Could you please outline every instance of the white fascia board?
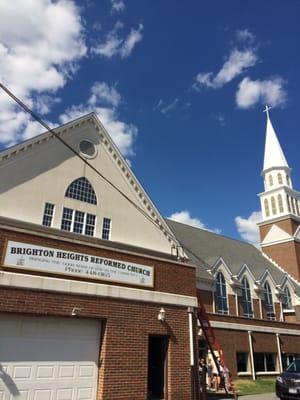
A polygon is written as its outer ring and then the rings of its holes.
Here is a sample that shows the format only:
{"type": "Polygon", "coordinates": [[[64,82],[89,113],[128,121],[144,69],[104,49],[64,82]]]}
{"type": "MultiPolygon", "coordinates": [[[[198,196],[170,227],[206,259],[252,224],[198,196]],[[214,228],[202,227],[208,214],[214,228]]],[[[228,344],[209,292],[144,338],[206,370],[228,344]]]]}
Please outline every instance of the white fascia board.
{"type": "Polygon", "coordinates": [[[253,274],[251,270],[246,263],[244,264],[243,264],[240,270],[237,275],[239,280],[240,278],[241,280],[241,278],[244,274],[246,271],[252,279],[255,284],[256,280],[256,279],[253,274]]]}
{"type": "Polygon", "coordinates": [[[220,329],[233,330],[257,332],[267,333],[280,334],[298,336],[300,335],[300,330],[296,330],[287,328],[279,328],[266,326],[254,325],[243,324],[227,322],[219,321],[214,321],[210,320],[211,325],[213,328],[220,329]]]}
{"type": "Polygon", "coordinates": [[[154,303],[177,306],[190,307],[198,307],[198,301],[196,297],[140,289],[102,284],[90,282],[76,281],[40,276],[2,271],[0,274],[0,286],[5,287],[52,292],[63,294],[73,294],[85,296],[92,296],[106,298],[111,298],[115,299],[148,303],[154,303]]]}
{"type": "Polygon", "coordinates": [[[278,222],[284,220],[289,219],[289,218],[294,220],[298,222],[300,222],[300,217],[298,217],[294,214],[289,213],[285,214],[285,215],[273,218],[263,220],[256,223],[259,226],[268,224],[278,222]]]}
{"type": "Polygon", "coordinates": [[[288,239],[285,239],[281,240],[265,243],[267,244],[261,243],[260,245],[262,248],[272,246],[270,245],[275,245],[277,244],[289,242],[293,241],[300,242],[300,239],[292,237],[288,239]]]}

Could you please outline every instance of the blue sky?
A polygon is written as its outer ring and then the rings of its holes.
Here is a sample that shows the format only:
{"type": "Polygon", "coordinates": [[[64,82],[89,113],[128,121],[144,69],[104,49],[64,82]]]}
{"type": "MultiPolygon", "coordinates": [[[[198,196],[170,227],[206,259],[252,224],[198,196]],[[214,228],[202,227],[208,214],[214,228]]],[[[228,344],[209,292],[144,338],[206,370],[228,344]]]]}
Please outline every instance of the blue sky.
{"type": "MultiPolygon", "coordinates": [[[[168,216],[176,214],[179,219],[234,237],[253,241],[257,240],[255,225],[260,207],[257,195],[263,188],[260,174],[263,163],[265,127],[264,103],[272,105],[271,118],[288,161],[293,170],[294,188],[300,188],[299,132],[300,122],[298,117],[300,100],[299,87],[300,54],[299,49],[300,25],[300,4],[299,0],[262,2],[220,1],[89,0],[83,1],[18,0],[0,3],[0,79],[47,121],[54,126],[92,110],[96,111],[106,128],[131,164],[133,170],[163,215],[168,216]]],[[[13,105],[4,95],[0,93],[0,149],[42,132],[41,128],[13,105]]]]}

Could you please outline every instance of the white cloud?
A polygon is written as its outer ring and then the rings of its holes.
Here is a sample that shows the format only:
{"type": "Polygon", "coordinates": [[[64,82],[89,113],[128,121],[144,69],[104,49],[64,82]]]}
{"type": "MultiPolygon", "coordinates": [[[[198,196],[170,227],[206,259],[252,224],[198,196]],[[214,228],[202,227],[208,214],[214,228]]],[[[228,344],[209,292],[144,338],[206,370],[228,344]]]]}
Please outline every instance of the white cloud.
{"type": "Polygon", "coordinates": [[[100,102],[102,102],[110,106],[116,107],[120,104],[121,98],[121,96],[119,92],[112,86],[111,88],[107,83],[103,82],[97,82],[92,86],[91,91],[91,96],[89,99],[89,104],[93,105],[93,106],[100,102]]]}
{"type": "Polygon", "coordinates": [[[221,233],[220,229],[216,229],[212,230],[207,227],[200,219],[192,217],[187,209],[182,211],[176,212],[170,215],[168,218],[175,221],[189,225],[194,227],[199,228],[213,232],[217,233],[221,233]]]}
{"type": "Polygon", "coordinates": [[[137,128],[132,124],[128,124],[119,120],[117,107],[121,101],[121,97],[114,87],[109,87],[105,82],[97,82],[92,86],[89,99],[87,100],[86,104],[75,105],[66,110],[59,118],[62,123],[64,123],[81,116],[94,111],[124,156],[130,156],[134,154],[133,149],[134,140],[137,134],[137,128]]]}
{"type": "Polygon", "coordinates": [[[158,103],[154,106],[153,111],[159,110],[162,114],[166,115],[177,107],[179,100],[180,99],[176,98],[170,103],[168,103],[166,104],[161,98],[158,103]]]}
{"type": "MultiPolygon", "coordinates": [[[[54,94],[65,85],[66,81],[74,74],[78,66],[78,62],[86,53],[83,27],[78,8],[73,1],[59,0],[55,1],[47,0],[16,0],[12,2],[0,1],[0,80],[31,107],[36,106],[39,112],[47,113],[54,102],[58,101],[54,94]],[[44,101],[48,95],[48,102],[44,101]]],[[[6,144],[12,144],[27,137],[35,131],[32,127],[29,117],[12,102],[5,93],[0,93],[0,142],[6,144]]]]}
{"type": "Polygon", "coordinates": [[[121,12],[125,10],[125,4],[123,0],[111,0],[111,9],[112,13],[117,12],[121,12]]]}
{"type": "Polygon", "coordinates": [[[120,53],[122,58],[125,58],[129,56],[133,50],[136,44],[142,40],[143,36],[142,37],[143,25],[141,24],[140,23],[138,29],[134,29],[132,28],[130,32],[124,41],[121,47],[120,48],[120,53]]]}
{"type": "Polygon", "coordinates": [[[252,44],[255,40],[255,35],[247,29],[242,29],[244,30],[237,30],[236,33],[236,37],[238,41],[243,42],[247,42],[250,44],[252,44]]]}
{"type": "Polygon", "coordinates": [[[200,73],[196,76],[195,81],[193,87],[197,90],[204,86],[211,88],[216,89],[220,88],[229,82],[249,68],[255,65],[258,59],[253,49],[239,50],[235,48],[231,52],[229,56],[217,74],[214,77],[212,72],[204,73],[200,73]]]}
{"type": "Polygon", "coordinates": [[[253,106],[259,102],[263,104],[269,104],[273,106],[281,105],[285,103],[287,98],[287,93],[284,87],[285,82],[281,77],[276,77],[272,79],[264,80],[251,80],[248,76],[240,82],[238,89],[236,93],[236,103],[239,108],[248,108],[253,106]]]}
{"type": "Polygon", "coordinates": [[[104,41],[99,43],[91,48],[92,54],[98,55],[109,58],[119,55],[122,58],[126,58],[130,56],[137,43],[141,41],[143,37],[142,33],[144,25],[140,24],[137,29],[131,28],[129,34],[125,37],[121,37],[119,31],[123,27],[123,23],[117,22],[112,30],[106,36],[104,41]]]}
{"type": "Polygon", "coordinates": [[[235,217],[235,221],[237,228],[237,229],[242,238],[246,241],[257,246],[259,243],[259,230],[257,224],[257,222],[261,220],[262,218],[261,212],[255,211],[247,218],[244,218],[240,216],[235,217]]]}

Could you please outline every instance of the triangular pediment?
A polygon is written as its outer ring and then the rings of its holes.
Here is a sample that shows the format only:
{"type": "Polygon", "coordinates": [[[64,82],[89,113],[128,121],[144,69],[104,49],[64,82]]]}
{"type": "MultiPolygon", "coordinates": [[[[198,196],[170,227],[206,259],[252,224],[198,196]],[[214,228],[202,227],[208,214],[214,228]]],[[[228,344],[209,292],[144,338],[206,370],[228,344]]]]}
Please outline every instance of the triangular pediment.
{"type": "Polygon", "coordinates": [[[294,235],[294,238],[300,240],[300,226],[299,226],[296,231],[294,235]]]}
{"type": "Polygon", "coordinates": [[[0,200],[1,204],[0,215],[6,217],[37,224],[42,224],[45,202],[55,205],[52,227],[60,230],[63,210],[64,207],[96,215],[96,227],[95,236],[101,238],[103,217],[111,219],[111,240],[170,254],[173,246],[178,246],[178,243],[164,220],[136,177],[96,115],[92,113],[64,125],[55,130],[71,147],[80,152],[82,141],[92,142],[95,151],[89,154],[80,153],[100,174],[100,176],[75,155],[50,132],[45,133],[15,146],[0,153],[0,200]],[[86,178],[93,187],[98,201],[97,205],[89,204],[65,196],[66,190],[72,181],[82,177],[86,178]]]}
{"type": "Polygon", "coordinates": [[[273,225],[265,237],[262,243],[262,245],[264,245],[276,242],[287,240],[292,238],[293,237],[281,228],[276,225],[273,225]]]}

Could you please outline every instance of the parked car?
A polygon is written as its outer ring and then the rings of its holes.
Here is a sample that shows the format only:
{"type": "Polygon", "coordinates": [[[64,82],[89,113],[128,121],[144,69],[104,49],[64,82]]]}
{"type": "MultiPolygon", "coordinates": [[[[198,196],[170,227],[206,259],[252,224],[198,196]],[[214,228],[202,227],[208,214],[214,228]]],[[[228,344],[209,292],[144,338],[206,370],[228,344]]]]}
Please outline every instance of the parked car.
{"type": "Polygon", "coordinates": [[[290,364],[286,370],[277,377],[276,382],[276,395],[281,399],[300,399],[300,357],[290,364]]]}

